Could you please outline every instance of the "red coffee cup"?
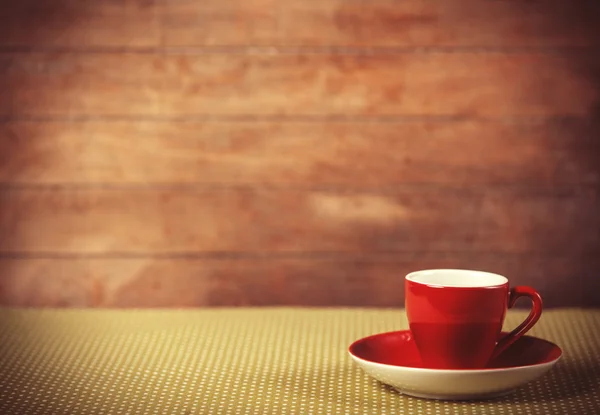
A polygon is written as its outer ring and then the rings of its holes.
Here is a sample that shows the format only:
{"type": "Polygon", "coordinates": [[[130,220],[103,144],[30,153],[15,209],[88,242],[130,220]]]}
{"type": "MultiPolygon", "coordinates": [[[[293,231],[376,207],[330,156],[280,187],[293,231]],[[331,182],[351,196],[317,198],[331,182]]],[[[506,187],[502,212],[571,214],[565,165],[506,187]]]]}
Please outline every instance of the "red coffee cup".
{"type": "Polygon", "coordinates": [[[488,362],[498,355],[534,326],[541,316],[543,306],[541,297],[532,287],[518,286],[509,289],[509,283],[506,277],[493,273],[469,270],[447,269],[435,269],[412,272],[405,277],[405,306],[410,328],[423,363],[424,367],[443,369],[462,369],[485,368],[488,362]],[[502,328],[507,310],[513,306],[519,297],[528,297],[532,300],[533,306],[527,319],[511,332],[500,339],[502,328]]]}

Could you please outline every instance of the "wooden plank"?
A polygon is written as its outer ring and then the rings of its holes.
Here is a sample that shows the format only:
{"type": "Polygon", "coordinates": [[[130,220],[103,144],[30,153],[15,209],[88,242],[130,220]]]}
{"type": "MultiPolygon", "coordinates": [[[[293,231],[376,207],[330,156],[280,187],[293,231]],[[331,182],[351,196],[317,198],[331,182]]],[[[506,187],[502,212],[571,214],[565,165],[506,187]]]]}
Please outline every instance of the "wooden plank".
{"type": "Polygon", "coordinates": [[[594,155],[600,153],[600,143],[597,138],[600,124],[581,122],[543,122],[527,124],[476,122],[353,123],[343,122],[305,123],[301,122],[161,122],[157,121],[39,122],[15,121],[0,123],[0,181],[7,184],[106,183],[164,183],[281,184],[303,186],[387,187],[405,183],[488,184],[511,183],[522,185],[551,186],[556,184],[600,183],[600,170],[594,155]]]}
{"type": "Polygon", "coordinates": [[[8,47],[104,47],[142,47],[157,46],[160,42],[159,18],[154,0],[115,0],[93,1],[71,0],[19,0],[19,1],[0,1],[0,47],[8,47]]]}
{"type": "Polygon", "coordinates": [[[587,0],[571,2],[558,1],[526,2],[463,0],[398,1],[394,0],[325,0],[314,2],[299,0],[278,1],[272,0],[226,0],[215,2],[183,0],[165,2],[162,11],[165,44],[169,46],[244,45],[325,46],[360,47],[453,46],[524,47],[529,46],[576,46],[597,44],[600,37],[597,3],[587,0]]]}
{"type": "Polygon", "coordinates": [[[566,3],[561,1],[517,2],[462,0],[451,2],[442,0],[422,1],[416,0],[399,2],[392,0],[329,0],[308,3],[301,0],[280,1],[268,0],[225,0],[217,2],[195,1],[112,0],[99,2],[70,0],[21,0],[17,2],[0,2],[0,46],[21,47],[105,47],[208,46],[244,46],[251,45],[329,47],[483,46],[488,47],[586,46],[596,44],[599,36],[597,3],[585,0],[566,3]]]}
{"type": "Polygon", "coordinates": [[[49,116],[144,116],[179,117],[203,115],[224,116],[306,116],[310,117],[343,116],[353,117],[420,116],[520,117],[561,115],[588,116],[600,98],[593,75],[600,62],[600,57],[592,54],[577,56],[578,68],[572,63],[575,57],[548,53],[483,54],[477,53],[418,53],[378,55],[300,55],[146,54],[120,53],[82,54],[66,53],[0,53],[0,90],[4,91],[0,105],[0,116],[36,117],[49,116]]]}
{"type": "MultiPolygon", "coordinates": [[[[597,277],[600,267],[598,257],[489,255],[449,254],[433,254],[429,252],[416,252],[409,254],[397,254],[392,256],[318,259],[247,259],[225,260],[168,258],[164,259],[146,258],[45,259],[41,258],[13,259],[0,259],[0,305],[24,306],[99,307],[161,307],[298,305],[311,306],[361,306],[402,307],[404,303],[403,275],[413,270],[444,267],[480,269],[497,272],[507,276],[513,285],[531,285],[542,294],[546,307],[599,305],[597,277]],[[584,280],[589,289],[583,289],[584,280]]],[[[517,306],[529,307],[528,301],[518,301],[517,306]]]]}
{"type": "Polygon", "coordinates": [[[142,186],[138,188],[113,188],[5,189],[0,195],[0,252],[43,253],[144,253],[233,252],[277,253],[334,251],[350,253],[392,251],[434,251],[539,253],[560,252],[596,252],[600,243],[600,199],[594,190],[571,190],[540,193],[533,189],[456,188],[433,186],[399,187],[390,192],[329,190],[305,190],[240,187],[159,188],[142,186]]]}
{"type": "Polygon", "coordinates": [[[89,54],[58,52],[46,53],[10,53],[0,54],[0,88],[3,92],[3,98],[0,102],[0,116],[58,116],[99,115],[158,114],[159,83],[160,74],[153,65],[158,64],[160,59],[144,55],[128,54],[89,54]]]}

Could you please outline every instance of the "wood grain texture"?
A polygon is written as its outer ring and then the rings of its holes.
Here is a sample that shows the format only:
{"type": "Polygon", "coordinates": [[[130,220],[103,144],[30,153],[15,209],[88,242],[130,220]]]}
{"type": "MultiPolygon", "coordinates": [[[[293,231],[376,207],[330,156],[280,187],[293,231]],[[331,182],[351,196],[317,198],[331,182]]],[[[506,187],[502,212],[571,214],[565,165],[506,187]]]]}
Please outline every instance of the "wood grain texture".
{"type": "MultiPolygon", "coordinates": [[[[404,303],[404,275],[412,270],[442,267],[483,269],[501,273],[507,276],[513,285],[531,285],[542,294],[546,307],[589,305],[600,300],[595,277],[600,270],[599,257],[540,256],[446,254],[433,254],[429,252],[415,252],[410,254],[396,254],[392,256],[312,259],[238,259],[234,260],[133,258],[61,259],[0,259],[0,303],[19,306],[100,307],[179,307],[251,305],[360,306],[401,307],[404,303]]],[[[525,300],[516,306],[530,306],[525,300]]]]}
{"type": "Polygon", "coordinates": [[[548,306],[600,304],[597,276],[600,271],[600,150],[598,112],[600,97],[600,5],[594,1],[362,0],[232,0],[212,1],[190,0],[21,0],[0,4],[0,305],[100,307],[262,305],[401,306],[403,297],[402,275],[415,269],[448,267],[482,269],[506,274],[514,284],[532,285],[541,291],[548,306]]]}
{"type": "Polygon", "coordinates": [[[405,183],[424,183],[477,185],[482,184],[517,184],[525,186],[552,186],[556,184],[600,183],[600,168],[593,154],[600,154],[600,123],[547,121],[525,124],[468,121],[464,122],[357,123],[349,122],[212,122],[114,121],[79,122],[61,121],[0,121],[0,184],[99,184],[147,183],[164,184],[274,184],[310,187],[334,186],[383,188],[405,183]]]}
{"type": "Polygon", "coordinates": [[[30,47],[37,48],[50,46],[69,47],[148,47],[160,44],[159,16],[156,11],[155,0],[105,0],[101,1],[77,0],[19,0],[19,1],[0,1],[0,47],[30,47]]]}
{"type": "Polygon", "coordinates": [[[257,45],[369,47],[444,46],[567,46],[598,44],[600,31],[594,20],[594,13],[598,13],[598,5],[591,1],[518,1],[440,0],[425,1],[417,0],[402,1],[388,0],[324,0],[315,2],[299,0],[278,1],[274,0],[226,0],[218,2],[184,0],[180,1],[165,1],[161,10],[164,44],[170,46],[222,46],[257,45]]]}
{"type": "Polygon", "coordinates": [[[600,199],[596,191],[588,190],[538,193],[535,189],[467,189],[430,186],[399,187],[391,192],[329,190],[304,190],[239,187],[173,188],[143,188],[8,189],[0,194],[0,251],[23,253],[126,253],[255,252],[272,253],[333,251],[350,253],[392,251],[445,251],[537,253],[596,252],[600,242],[600,199]]]}
{"type": "Polygon", "coordinates": [[[320,54],[298,55],[159,54],[113,53],[86,54],[53,52],[49,53],[0,53],[0,90],[4,91],[4,99],[0,100],[0,116],[16,117],[117,116],[147,116],[180,117],[201,115],[232,116],[360,116],[364,117],[409,116],[467,116],[476,117],[584,116],[592,114],[599,98],[592,75],[600,62],[600,56],[586,55],[586,73],[574,68],[567,55],[547,53],[416,53],[381,55],[332,55],[320,54]]]}
{"type": "Polygon", "coordinates": [[[415,0],[398,2],[393,0],[325,0],[317,2],[262,0],[239,0],[207,1],[185,0],[107,0],[102,2],[69,0],[21,0],[17,2],[0,1],[0,47],[113,47],[244,46],[373,47],[403,47],[422,46],[445,47],[529,47],[597,45],[600,32],[595,22],[599,10],[596,3],[590,0],[529,2],[461,0],[450,2],[442,0],[419,1],[415,0]]]}

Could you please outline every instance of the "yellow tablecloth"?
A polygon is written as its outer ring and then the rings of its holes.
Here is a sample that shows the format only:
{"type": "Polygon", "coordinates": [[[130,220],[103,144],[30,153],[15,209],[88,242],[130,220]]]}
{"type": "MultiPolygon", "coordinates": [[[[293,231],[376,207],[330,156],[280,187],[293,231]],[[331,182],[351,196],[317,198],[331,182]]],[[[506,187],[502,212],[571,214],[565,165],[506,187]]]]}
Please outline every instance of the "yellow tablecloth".
{"type": "MultiPolygon", "coordinates": [[[[506,397],[492,401],[460,402],[430,401],[404,396],[368,377],[348,358],[347,347],[354,340],[373,333],[408,328],[403,310],[274,308],[234,309],[172,310],[0,310],[0,414],[343,414],[575,414],[579,415],[600,414],[600,310],[546,310],[540,322],[530,333],[553,341],[564,349],[564,357],[548,375],[506,397]]],[[[507,326],[513,326],[526,315],[521,311],[509,311],[507,326]]]]}

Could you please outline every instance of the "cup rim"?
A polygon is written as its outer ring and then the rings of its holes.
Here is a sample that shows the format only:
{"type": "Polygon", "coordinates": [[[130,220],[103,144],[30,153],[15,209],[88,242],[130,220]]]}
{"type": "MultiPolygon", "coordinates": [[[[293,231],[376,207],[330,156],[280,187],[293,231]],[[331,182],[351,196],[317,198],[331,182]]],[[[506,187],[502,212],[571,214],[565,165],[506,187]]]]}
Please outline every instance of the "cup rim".
{"type": "Polygon", "coordinates": [[[445,288],[468,289],[483,289],[496,288],[508,285],[508,278],[502,275],[492,272],[468,269],[439,268],[441,269],[426,269],[414,271],[409,273],[405,276],[405,280],[412,283],[434,288],[445,288]],[[441,273],[445,272],[467,274],[471,276],[478,275],[486,277],[497,282],[484,284],[465,284],[437,283],[417,280],[416,277],[428,274],[441,273]]]}

